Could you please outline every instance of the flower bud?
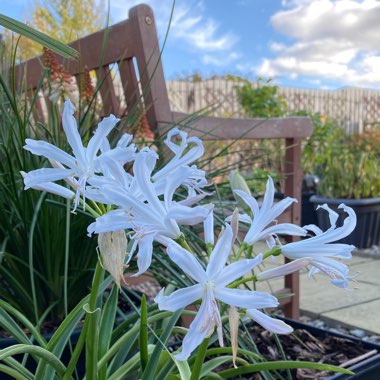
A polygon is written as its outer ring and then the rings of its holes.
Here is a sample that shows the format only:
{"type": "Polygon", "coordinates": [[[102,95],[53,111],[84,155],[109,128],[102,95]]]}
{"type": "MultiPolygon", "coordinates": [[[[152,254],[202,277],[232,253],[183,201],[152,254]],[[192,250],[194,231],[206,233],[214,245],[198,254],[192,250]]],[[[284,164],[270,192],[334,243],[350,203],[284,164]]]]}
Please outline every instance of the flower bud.
{"type": "Polygon", "coordinates": [[[204,225],[204,239],[206,244],[210,244],[212,247],[214,244],[214,221],[213,210],[211,210],[211,211],[206,218],[203,223],[204,225]]]}
{"type": "Polygon", "coordinates": [[[233,191],[235,190],[240,190],[244,192],[249,195],[251,195],[250,189],[249,188],[245,180],[238,170],[232,170],[230,174],[229,181],[230,179],[230,186],[238,205],[243,209],[246,209],[247,207],[246,203],[233,191]]]}
{"type": "Polygon", "coordinates": [[[239,325],[240,315],[236,308],[234,306],[230,306],[229,311],[229,324],[230,330],[231,344],[233,359],[233,364],[235,368],[237,368],[236,364],[236,360],[238,347],[238,329],[239,325]]]}
{"type": "Polygon", "coordinates": [[[272,279],[272,278],[284,276],[299,270],[308,265],[311,264],[312,260],[311,258],[302,258],[290,262],[290,263],[285,264],[262,272],[257,274],[256,277],[258,281],[262,281],[272,279]]]}
{"type": "Polygon", "coordinates": [[[98,236],[98,247],[100,254],[102,266],[111,274],[117,286],[120,288],[122,280],[125,284],[124,273],[124,263],[125,257],[127,253],[127,238],[124,230],[120,230],[112,232],[104,233],[100,233],[98,236]]]}
{"type": "Polygon", "coordinates": [[[236,207],[232,215],[231,223],[231,227],[233,232],[233,236],[232,243],[234,243],[238,235],[239,225],[239,209],[236,207]]]}
{"type": "Polygon", "coordinates": [[[249,195],[251,195],[250,189],[249,188],[245,180],[238,170],[234,170],[230,172],[229,181],[230,179],[230,186],[232,190],[237,190],[235,189],[241,190],[243,191],[249,195]]]}

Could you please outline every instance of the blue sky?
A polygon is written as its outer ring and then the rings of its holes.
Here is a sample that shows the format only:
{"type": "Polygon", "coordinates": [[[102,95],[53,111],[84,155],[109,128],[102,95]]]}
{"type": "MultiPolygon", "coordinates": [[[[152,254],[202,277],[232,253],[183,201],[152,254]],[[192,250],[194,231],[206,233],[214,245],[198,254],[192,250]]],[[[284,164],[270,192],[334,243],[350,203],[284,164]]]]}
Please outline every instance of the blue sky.
{"type": "MultiPolygon", "coordinates": [[[[168,79],[181,75],[199,72],[206,76],[216,74],[224,75],[229,73],[246,76],[252,79],[261,76],[274,78],[277,84],[284,86],[318,88],[338,88],[346,86],[356,86],[380,89],[380,1],[374,0],[177,0],[174,13],[174,18],[163,57],[165,74],[168,79]]],[[[162,41],[166,31],[172,4],[172,0],[144,0],[154,9],[160,41],[162,41]]],[[[24,21],[30,7],[31,0],[0,0],[0,12],[24,21]]],[[[111,16],[114,23],[127,17],[129,8],[141,2],[141,0],[111,0],[111,16]]]]}

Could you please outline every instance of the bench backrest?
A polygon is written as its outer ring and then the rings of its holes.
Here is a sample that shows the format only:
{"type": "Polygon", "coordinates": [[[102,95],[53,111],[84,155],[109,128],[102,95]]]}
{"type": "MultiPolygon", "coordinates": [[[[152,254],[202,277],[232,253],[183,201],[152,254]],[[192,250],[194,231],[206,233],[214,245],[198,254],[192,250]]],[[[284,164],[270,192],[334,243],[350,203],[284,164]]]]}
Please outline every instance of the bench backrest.
{"type": "MultiPolygon", "coordinates": [[[[149,125],[153,128],[157,128],[157,120],[170,120],[171,116],[167,91],[161,61],[155,23],[152,10],[149,6],[143,4],[132,8],[129,12],[129,18],[104,30],[97,32],[70,43],[73,48],[80,52],[80,60],[68,60],[58,57],[58,60],[62,63],[69,73],[75,76],[79,86],[79,79],[85,68],[96,71],[99,90],[102,100],[104,115],[112,114],[119,115],[125,110],[120,108],[120,103],[116,93],[109,65],[117,64],[119,70],[125,101],[128,109],[132,108],[139,102],[143,102],[149,125]]],[[[26,81],[27,89],[31,91],[37,87],[43,71],[42,56],[38,56],[23,63],[17,69],[18,77],[26,81]]]]}

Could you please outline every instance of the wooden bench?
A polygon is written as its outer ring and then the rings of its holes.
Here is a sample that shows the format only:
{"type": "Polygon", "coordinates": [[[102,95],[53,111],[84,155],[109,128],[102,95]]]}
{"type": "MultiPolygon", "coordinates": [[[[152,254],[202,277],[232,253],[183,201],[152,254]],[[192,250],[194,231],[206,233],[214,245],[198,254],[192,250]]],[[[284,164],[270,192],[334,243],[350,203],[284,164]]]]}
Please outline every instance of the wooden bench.
{"type": "MultiPolygon", "coordinates": [[[[78,79],[85,66],[90,70],[96,70],[103,107],[103,113],[119,115],[125,111],[120,105],[111,76],[110,65],[118,64],[126,105],[126,111],[130,110],[138,104],[145,109],[149,125],[158,135],[171,126],[176,125],[205,140],[258,139],[284,139],[286,144],[285,163],[285,184],[284,193],[289,196],[301,199],[302,174],[300,161],[301,149],[301,140],[312,133],[312,125],[308,117],[291,117],[271,119],[230,119],[214,117],[198,117],[195,122],[189,123],[189,115],[171,111],[162,67],[160,51],[157,38],[155,22],[151,8],[142,4],[129,10],[129,19],[73,42],[69,44],[80,52],[80,61],[61,61],[70,73],[78,79]]],[[[285,299],[283,303],[285,312],[288,317],[299,318],[299,274],[285,276],[285,286],[282,293],[295,293],[293,297],[285,299]]],[[[18,66],[18,78],[24,78],[28,91],[32,91],[37,87],[42,72],[41,57],[36,57],[18,66]]],[[[300,224],[300,202],[292,206],[286,217],[287,221],[300,224]]]]}

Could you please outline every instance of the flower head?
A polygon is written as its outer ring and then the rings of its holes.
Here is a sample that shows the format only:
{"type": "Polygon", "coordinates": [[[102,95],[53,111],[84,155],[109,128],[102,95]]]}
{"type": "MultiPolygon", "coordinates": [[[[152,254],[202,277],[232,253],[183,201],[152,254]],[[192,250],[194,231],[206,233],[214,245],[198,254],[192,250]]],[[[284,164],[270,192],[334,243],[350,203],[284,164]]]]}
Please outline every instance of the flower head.
{"type": "Polygon", "coordinates": [[[188,165],[194,162],[204,154],[204,148],[202,142],[198,137],[188,137],[187,133],[176,128],[173,128],[168,134],[165,143],[170,150],[174,153],[174,157],[153,175],[152,179],[158,192],[165,186],[166,179],[175,171],[179,168],[184,167],[190,168],[187,178],[183,180],[182,184],[188,189],[189,195],[191,198],[195,196],[195,192],[204,192],[200,189],[208,184],[205,176],[205,172],[199,169],[194,165],[190,166],[188,165]],[[176,139],[180,142],[178,143],[174,140],[176,139]]]}
{"type": "MultiPolygon", "coordinates": [[[[68,142],[72,149],[73,155],[67,153],[53,145],[45,141],[38,141],[30,139],[26,139],[26,145],[23,147],[34,154],[48,158],[54,168],[44,168],[35,170],[26,174],[24,179],[25,189],[34,188],[43,184],[53,182],[64,179],[72,186],[76,192],[75,201],[75,210],[79,203],[79,199],[81,194],[85,197],[85,189],[87,183],[91,183],[91,179],[101,172],[101,167],[102,155],[98,155],[99,151],[107,136],[119,120],[112,115],[104,119],[99,124],[93,136],[86,147],[84,147],[79,134],[74,114],[74,107],[68,99],[65,103],[62,118],[62,125],[67,137],[68,142]]],[[[134,150],[134,147],[115,152],[114,156],[125,156],[125,150],[134,150]]]]}
{"type": "MultiPolygon", "coordinates": [[[[233,233],[231,227],[227,225],[224,231],[219,238],[210,256],[206,270],[192,254],[175,243],[169,244],[167,251],[170,258],[191,278],[198,283],[189,287],[177,290],[168,296],[164,296],[164,288],[160,292],[155,299],[161,310],[175,311],[193,303],[198,300],[202,300],[201,305],[195,318],[191,324],[188,332],[183,341],[181,353],[176,355],[176,360],[186,360],[205,338],[211,335],[216,327],[220,345],[223,346],[222,325],[217,300],[231,306],[254,310],[260,313],[257,309],[277,306],[278,302],[276,298],[268,293],[255,291],[229,288],[226,286],[250,271],[262,261],[262,254],[253,259],[245,259],[225,266],[232,247],[233,233]]],[[[276,325],[275,319],[272,324],[276,325]]]]}
{"type": "MultiPolygon", "coordinates": [[[[274,204],[273,205],[274,195],[274,186],[272,178],[268,177],[264,199],[260,208],[255,198],[249,195],[245,192],[241,190],[233,190],[246,204],[251,210],[253,217],[245,214],[239,216],[239,220],[244,223],[250,224],[250,227],[244,239],[245,243],[252,245],[258,241],[265,239],[270,247],[274,246],[274,242],[273,235],[278,234],[284,234],[298,236],[305,236],[307,232],[304,228],[288,223],[276,224],[268,227],[268,225],[274,222],[278,216],[282,214],[293,202],[297,202],[296,199],[288,197],[274,204]]],[[[227,222],[231,220],[231,218],[227,218],[227,222]]]]}
{"type": "Polygon", "coordinates": [[[89,233],[101,233],[124,229],[131,229],[136,233],[131,238],[135,241],[130,253],[131,256],[138,246],[137,262],[139,270],[136,275],[145,272],[151,263],[153,248],[153,241],[164,242],[168,239],[177,239],[182,235],[178,225],[193,225],[201,222],[207,217],[211,210],[212,206],[202,206],[190,207],[173,200],[176,189],[180,186],[188,175],[189,167],[180,167],[173,171],[166,181],[163,200],[160,199],[151,178],[158,157],[154,151],[149,149],[143,149],[136,157],[133,168],[134,176],[128,184],[128,187],[121,187],[110,184],[104,185],[101,191],[111,204],[116,204],[119,208],[111,211],[100,217],[87,228],[89,233]]]}
{"type": "Polygon", "coordinates": [[[336,222],[339,215],[325,204],[317,207],[326,210],[329,214],[331,227],[323,233],[316,225],[310,225],[303,227],[315,233],[315,236],[304,240],[287,244],[281,247],[283,255],[291,260],[307,257],[311,259],[312,268],[309,273],[310,276],[320,272],[330,277],[333,285],[344,288],[348,287],[349,281],[349,268],[344,264],[333,258],[348,259],[352,257],[351,252],[355,247],[351,245],[339,243],[332,243],[349,235],[354,229],[356,225],[356,215],[352,208],[342,204],[338,207],[345,211],[349,215],[345,219],[342,227],[336,227],[336,222]]]}

